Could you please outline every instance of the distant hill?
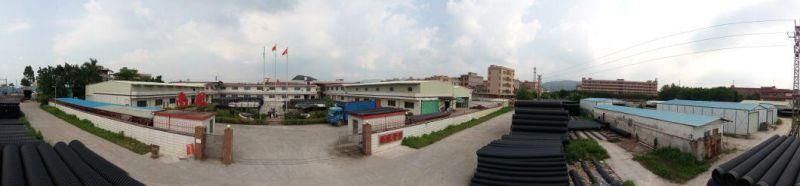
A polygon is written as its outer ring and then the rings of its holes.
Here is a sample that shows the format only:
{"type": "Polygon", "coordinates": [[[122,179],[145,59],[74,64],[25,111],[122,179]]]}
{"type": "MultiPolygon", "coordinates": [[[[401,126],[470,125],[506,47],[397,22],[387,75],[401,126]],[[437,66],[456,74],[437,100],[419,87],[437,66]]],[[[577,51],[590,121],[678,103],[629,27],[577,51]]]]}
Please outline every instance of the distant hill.
{"type": "Polygon", "coordinates": [[[561,81],[556,81],[544,82],[542,86],[546,91],[550,91],[569,90],[575,90],[579,82],[578,81],[566,80],[559,80],[561,81]]]}

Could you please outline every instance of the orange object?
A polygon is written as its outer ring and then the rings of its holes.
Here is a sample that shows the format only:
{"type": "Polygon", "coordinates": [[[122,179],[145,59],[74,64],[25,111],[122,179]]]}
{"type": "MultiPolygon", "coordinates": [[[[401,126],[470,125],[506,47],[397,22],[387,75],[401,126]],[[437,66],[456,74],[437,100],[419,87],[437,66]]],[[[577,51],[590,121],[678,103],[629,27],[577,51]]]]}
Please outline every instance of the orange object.
{"type": "Polygon", "coordinates": [[[187,156],[193,156],[194,152],[194,144],[187,144],[186,146],[187,156]]]}

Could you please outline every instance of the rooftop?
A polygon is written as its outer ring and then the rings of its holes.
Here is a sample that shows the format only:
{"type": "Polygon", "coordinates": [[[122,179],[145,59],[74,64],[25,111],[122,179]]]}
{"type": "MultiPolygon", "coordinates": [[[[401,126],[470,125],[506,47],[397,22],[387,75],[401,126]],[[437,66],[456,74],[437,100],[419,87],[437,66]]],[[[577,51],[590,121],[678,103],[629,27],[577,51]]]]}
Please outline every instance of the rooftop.
{"type": "Polygon", "coordinates": [[[192,87],[196,87],[203,88],[205,83],[167,83],[153,82],[133,81],[132,81],[112,80],[107,82],[112,82],[128,84],[133,85],[140,85],[159,86],[177,86],[192,87]]]}
{"type": "Polygon", "coordinates": [[[720,119],[721,118],[701,115],[683,114],[684,113],[671,112],[643,109],[629,107],[610,105],[599,105],[594,108],[605,110],[617,112],[643,117],[664,121],[686,125],[696,127],[705,125],[709,123],[720,119]]]}
{"type": "Polygon", "coordinates": [[[130,115],[139,117],[148,118],[152,118],[152,112],[163,110],[161,107],[135,107],[131,106],[119,105],[109,103],[90,101],[73,98],[56,98],[56,100],[62,102],[79,106],[83,107],[92,108],[130,115]]]}
{"type": "Polygon", "coordinates": [[[395,81],[379,82],[367,83],[347,84],[343,84],[343,86],[360,86],[379,85],[391,85],[410,84],[419,84],[429,82],[439,82],[437,81],[424,81],[413,80],[409,81],[395,81]]]}
{"type": "Polygon", "coordinates": [[[582,100],[597,102],[602,101],[612,101],[612,99],[606,98],[585,98],[583,99],[582,100]]]}
{"type": "Polygon", "coordinates": [[[758,109],[759,104],[749,103],[725,102],[709,101],[700,101],[686,100],[672,99],[674,100],[665,101],[659,104],[676,105],[695,106],[699,107],[720,108],[725,109],[746,110],[750,111],[758,109]]]}

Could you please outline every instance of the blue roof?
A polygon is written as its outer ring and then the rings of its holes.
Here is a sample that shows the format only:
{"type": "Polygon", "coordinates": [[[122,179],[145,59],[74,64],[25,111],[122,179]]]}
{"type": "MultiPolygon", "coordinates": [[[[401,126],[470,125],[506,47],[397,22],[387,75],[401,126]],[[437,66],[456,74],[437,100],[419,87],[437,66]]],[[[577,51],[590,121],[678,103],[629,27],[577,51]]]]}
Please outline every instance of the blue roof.
{"type": "Polygon", "coordinates": [[[612,99],[606,98],[585,98],[583,99],[582,100],[597,102],[602,101],[612,101],[612,99]]]}
{"type": "Polygon", "coordinates": [[[746,110],[750,111],[755,110],[759,107],[762,107],[757,104],[748,103],[728,102],[706,101],[681,100],[678,99],[674,99],[672,100],[666,101],[659,104],[677,105],[692,106],[701,107],[718,108],[725,109],[746,110]]]}
{"type": "Polygon", "coordinates": [[[112,105],[114,104],[108,103],[99,102],[83,100],[74,98],[56,98],[56,100],[67,103],[85,107],[94,108],[112,105]]]}
{"type": "Polygon", "coordinates": [[[701,115],[686,114],[674,112],[661,111],[628,107],[611,105],[600,105],[595,107],[595,108],[612,111],[643,117],[670,122],[692,126],[702,126],[714,121],[719,120],[721,118],[701,115]]]}

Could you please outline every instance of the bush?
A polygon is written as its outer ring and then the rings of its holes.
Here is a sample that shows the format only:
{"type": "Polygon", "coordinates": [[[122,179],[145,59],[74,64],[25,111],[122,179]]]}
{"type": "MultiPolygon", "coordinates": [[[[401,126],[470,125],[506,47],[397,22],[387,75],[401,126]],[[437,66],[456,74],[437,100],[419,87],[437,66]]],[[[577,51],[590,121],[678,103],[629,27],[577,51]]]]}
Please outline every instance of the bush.
{"type": "Polygon", "coordinates": [[[512,107],[504,107],[494,112],[482,117],[475,119],[459,124],[455,125],[451,125],[442,130],[434,132],[417,137],[407,137],[403,139],[402,144],[409,147],[417,149],[427,146],[458,132],[472,127],[482,123],[497,116],[501,115],[512,110],[512,107]]]}
{"type": "Polygon", "coordinates": [[[634,157],[634,159],[655,174],[660,176],[666,179],[680,183],[683,183],[706,171],[710,166],[708,162],[702,161],[697,161],[693,155],[682,152],[675,148],[660,148],[651,151],[643,155],[634,157]]]}
{"type": "Polygon", "coordinates": [[[591,160],[601,160],[609,158],[607,151],[594,140],[586,139],[577,139],[575,140],[570,140],[566,147],[565,151],[568,161],[591,160]]]}
{"type": "Polygon", "coordinates": [[[777,119],[779,120],[776,120],[775,124],[777,125],[781,125],[783,123],[781,119],[777,119]]]}
{"type": "Polygon", "coordinates": [[[42,140],[43,138],[41,131],[35,130],[27,120],[28,119],[23,116],[18,119],[26,126],[27,130],[26,134],[31,137],[35,138],[36,139],[42,140]]]}
{"type": "Polygon", "coordinates": [[[323,110],[319,111],[313,111],[309,112],[310,116],[310,118],[326,118],[327,114],[327,110],[323,110]]]}
{"type": "Polygon", "coordinates": [[[40,108],[61,119],[85,131],[107,140],[123,147],[130,150],[135,153],[140,154],[145,154],[151,151],[149,145],[143,143],[133,138],[127,137],[120,133],[116,133],[100,128],[96,127],[91,121],[84,119],[82,120],[74,115],[68,114],[62,111],[57,108],[47,105],[40,106],[40,108]]]}
{"type": "Polygon", "coordinates": [[[299,125],[318,124],[324,124],[326,123],[326,119],[324,118],[312,118],[308,119],[285,119],[283,122],[284,125],[299,125]]]}
{"type": "Polygon", "coordinates": [[[623,186],[635,186],[635,183],[631,180],[626,180],[623,184],[623,186]]]}

